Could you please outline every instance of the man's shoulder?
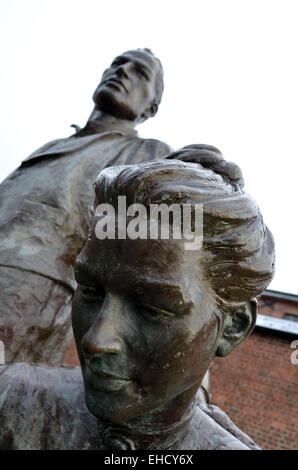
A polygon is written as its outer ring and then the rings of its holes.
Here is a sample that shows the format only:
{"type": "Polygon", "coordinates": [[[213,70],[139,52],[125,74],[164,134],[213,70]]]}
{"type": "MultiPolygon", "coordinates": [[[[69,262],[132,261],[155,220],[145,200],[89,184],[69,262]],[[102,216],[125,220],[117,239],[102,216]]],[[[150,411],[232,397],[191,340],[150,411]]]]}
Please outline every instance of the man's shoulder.
{"type": "Polygon", "coordinates": [[[129,153],[133,156],[137,154],[142,154],[147,156],[144,160],[164,158],[173,151],[170,146],[163,142],[156,139],[139,137],[137,134],[126,134],[117,130],[79,137],[73,135],[69,137],[53,140],[39,148],[22,161],[21,167],[29,166],[46,158],[63,156],[91,149],[91,154],[98,158],[98,144],[105,150],[108,142],[110,149],[116,149],[119,151],[118,145],[120,145],[120,150],[129,153]]]}
{"type": "Polygon", "coordinates": [[[46,153],[44,152],[50,151],[50,149],[58,144],[63,143],[68,141],[69,137],[68,138],[64,138],[54,139],[47,142],[41,146],[39,147],[28,156],[28,157],[24,160],[33,158],[41,153],[46,153]]]}
{"type": "MultiPolygon", "coordinates": [[[[55,388],[56,394],[65,388],[70,387],[74,384],[81,387],[83,389],[81,370],[79,366],[52,366],[48,364],[38,363],[33,363],[18,362],[0,366],[0,387],[5,382],[10,384],[11,388],[13,386],[20,385],[33,387],[37,386],[41,389],[53,384],[55,384],[55,388]]],[[[78,388],[76,393],[80,393],[78,388]]]]}
{"type": "Polygon", "coordinates": [[[137,137],[133,137],[130,141],[131,143],[130,148],[127,148],[128,153],[132,156],[127,160],[126,164],[131,164],[142,163],[148,161],[166,158],[169,155],[173,152],[173,149],[166,143],[156,139],[151,138],[137,137]]]}
{"type": "Polygon", "coordinates": [[[0,366],[0,403],[3,413],[4,409],[4,404],[10,407],[14,404],[18,406],[23,415],[29,418],[32,409],[38,408],[42,409],[45,397],[48,404],[52,403],[58,404],[61,408],[65,406],[75,408],[81,403],[83,396],[83,385],[80,367],[60,367],[43,364],[15,363],[0,366]],[[34,395],[34,400],[31,399],[34,395]]]}
{"type": "Polygon", "coordinates": [[[85,448],[93,445],[90,440],[96,434],[97,426],[95,420],[85,407],[81,371],[79,367],[57,367],[40,364],[16,363],[0,367],[0,448],[7,449],[64,449],[85,448]]]}
{"type": "Polygon", "coordinates": [[[59,154],[63,153],[64,147],[70,146],[73,141],[72,136],[68,136],[70,137],[55,139],[50,141],[44,144],[28,156],[21,162],[21,166],[26,166],[32,162],[39,159],[39,158],[49,154],[49,155],[54,154],[59,154]]]}
{"type": "Polygon", "coordinates": [[[157,139],[151,138],[146,138],[138,137],[139,140],[145,142],[143,143],[149,146],[157,147],[163,150],[168,153],[168,154],[173,152],[173,149],[166,143],[157,139]]]}

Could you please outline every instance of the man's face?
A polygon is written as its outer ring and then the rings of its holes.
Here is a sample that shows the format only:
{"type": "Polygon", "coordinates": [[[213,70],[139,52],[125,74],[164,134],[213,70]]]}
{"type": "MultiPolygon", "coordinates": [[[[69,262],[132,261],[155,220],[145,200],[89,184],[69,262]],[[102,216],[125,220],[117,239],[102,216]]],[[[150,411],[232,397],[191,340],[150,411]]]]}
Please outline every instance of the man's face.
{"type": "Polygon", "coordinates": [[[150,108],[156,95],[156,79],[160,71],[158,63],[150,54],[142,51],[129,51],[115,58],[110,67],[104,72],[100,83],[95,91],[93,98],[97,108],[120,119],[134,120],[142,115],[144,111],[150,108]]]}
{"type": "Polygon", "coordinates": [[[73,327],[84,378],[86,402],[90,411],[100,419],[116,423],[124,422],[164,405],[191,387],[198,387],[214,356],[219,328],[215,313],[218,308],[209,285],[202,277],[198,252],[184,250],[182,240],[98,240],[94,234],[95,221],[91,234],[77,261],[75,271],[78,287],[74,296],[72,313],[73,327]]]}

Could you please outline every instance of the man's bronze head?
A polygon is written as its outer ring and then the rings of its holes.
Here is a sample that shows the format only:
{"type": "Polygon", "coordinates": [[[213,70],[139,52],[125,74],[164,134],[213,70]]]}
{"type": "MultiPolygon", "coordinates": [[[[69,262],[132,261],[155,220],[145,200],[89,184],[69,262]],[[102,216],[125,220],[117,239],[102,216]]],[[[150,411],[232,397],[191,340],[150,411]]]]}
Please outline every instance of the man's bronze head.
{"type": "Polygon", "coordinates": [[[120,119],[135,121],[137,124],[156,114],[163,92],[163,71],[161,63],[152,53],[149,49],[135,49],[137,50],[128,51],[115,58],[109,68],[104,71],[101,81],[94,93],[93,98],[96,108],[114,116],[120,119]]]}
{"type": "Polygon", "coordinates": [[[213,170],[198,164],[174,160],[162,160],[131,166],[105,169],[98,177],[95,187],[95,204],[108,203],[116,208],[117,196],[127,196],[127,205],[138,202],[146,206],[153,204],[203,204],[203,245],[198,251],[185,251],[182,240],[140,239],[98,239],[95,234],[97,219],[95,215],[88,241],[77,260],[75,271],[78,285],[73,304],[73,327],[84,378],[87,405],[91,412],[103,420],[118,423],[129,421],[156,410],[171,409],[171,414],[194,396],[206,371],[215,355],[225,356],[251,332],[256,320],[256,298],[269,285],[274,269],[274,242],[256,205],[231,176],[231,168],[223,161],[217,163],[213,170]]]}

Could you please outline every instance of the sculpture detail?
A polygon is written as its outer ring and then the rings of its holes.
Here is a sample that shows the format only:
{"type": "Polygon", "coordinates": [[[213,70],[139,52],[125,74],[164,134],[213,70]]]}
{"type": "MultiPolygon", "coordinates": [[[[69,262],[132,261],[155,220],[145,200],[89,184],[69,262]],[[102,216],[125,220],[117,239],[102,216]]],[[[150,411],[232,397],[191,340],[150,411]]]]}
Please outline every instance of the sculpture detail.
{"type": "MultiPolygon", "coordinates": [[[[54,427],[61,426],[57,439],[47,424],[47,410],[45,421],[36,425],[36,430],[26,443],[33,448],[45,448],[40,436],[51,442],[51,448],[164,449],[256,449],[256,444],[238,429],[221,410],[210,405],[197,403],[196,393],[215,355],[226,356],[252,331],[256,320],[257,298],[271,281],[274,269],[274,242],[255,202],[243,190],[243,180],[240,169],[234,164],[224,161],[219,151],[210,147],[193,145],[173,154],[167,159],[106,169],[101,172],[95,183],[94,215],[88,239],[75,264],[75,276],[78,284],[73,301],[72,322],[82,370],[87,413],[82,402],[83,388],[76,371],[15,364],[1,371],[0,388],[5,381],[10,384],[2,411],[2,442],[14,442],[16,447],[24,448],[24,440],[15,434],[7,410],[16,399],[17,381],[21,371],[30,375],[29,388],[35,390],[35,404],[42,408],[41,388],[46,388],[50,403],[59,408],[54,427]],[[109,202],[116,210],[118,196],[125,196],[128,203],[139,203],[148,208],[150,204],[203,204],[203,246],[196,251],[184,250],[183,239],[133,239],[128,238],[100,239],[96,236],[97,206],[109,202]],[[42,386],[37,378],[44,377],[42,386]],[[70,399],[71,390],[77,390],[70,399]],[[54,385],[55,373],[58,380],[54,385]]],[[[27,402],[26,419],[31,422],[27,402]]]]}
{"type": "Polygon", "coordinates": [[[73,275],[73,266],[77,255],[83,247],[91,221],[92,188],[96,177],[103,168],[113,165],[137,163],[162,158],[172,151],[168,145],[153,139],[138,138],[135,126],[156,113],[161,99],[163,88],[163,75],[161,63],[148,49],[137,49],[118,56],[104,73],[94,95],[94,108],[85,127],[66,139],[59,139],[48,143],[29,156],[0,186],[1,215],[0,220],[0,284],[1,290],[0,325],[0,340],[5,344],[6,362],[23,361],[45,362],[60,365],[72,337],[70,314],[71,301],[76,284],[73,275]]]}

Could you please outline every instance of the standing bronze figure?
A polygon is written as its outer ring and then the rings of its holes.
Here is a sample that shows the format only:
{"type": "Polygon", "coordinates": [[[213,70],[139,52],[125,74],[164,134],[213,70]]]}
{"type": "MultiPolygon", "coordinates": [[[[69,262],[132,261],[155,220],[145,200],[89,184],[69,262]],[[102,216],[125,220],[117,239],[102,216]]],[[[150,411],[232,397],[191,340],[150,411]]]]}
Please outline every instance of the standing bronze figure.
{"type": "Polygon", "coordinates": [[[70,137],[49,142],[29,156],[0,186],[0,287],[1,295],[0,318],[0,340],[4,342],[6,362],[19,361],[46,362],[52,364],[60,364],[72,337],[70,314],[71,301],[76,284],[73,275],[73,266],[77,255],[83,247],[91,220],[92,186],[101,169],[114,165],[139,163],[160,158],[170,153],[170,146],[156,140],[139,138],[134,127],[156,113],[162,96],[163,88],[163,73],[160,61],[147,49],[139,49],[120,54],[103,74],[101,81],[94,93],[94,109],[85,127],[70,137]]]}

